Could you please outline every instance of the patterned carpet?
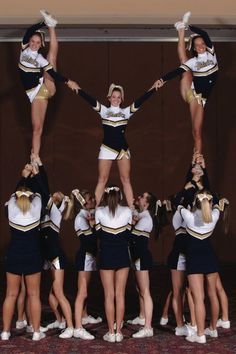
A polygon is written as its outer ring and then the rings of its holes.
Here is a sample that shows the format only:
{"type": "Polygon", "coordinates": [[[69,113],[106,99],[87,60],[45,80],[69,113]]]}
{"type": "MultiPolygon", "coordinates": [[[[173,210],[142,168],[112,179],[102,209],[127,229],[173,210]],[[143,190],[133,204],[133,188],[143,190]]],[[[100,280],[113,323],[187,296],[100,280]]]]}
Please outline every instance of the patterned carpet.
{"type": "MultiPolygon", "coordinates": [[[[155,332],[154,337],[145,339],[133,339],[131,336],[139,327],[125,324],[123,331],[124,337],[124,341],[120,343],[108,343],[103,341],[102,337],[107,331],[106,323],[85,326],[89,331],[95,335],[96,339],[91,341],[85,341],[78,339],[58,339],[59,331],[55,330],[48,331],[45,339],[38,342],[33,342],[30,335],[24,333],[24,330],[12,330],[12,336],[10,341],[0,341],[0,353],[23,354],[43,353],[54,354],[76,354],[139,354],[183,354],[187,353],[206,354],[236,354],[236,276],[235,278],[236,265],[222,267],[222,279],[226,290],[229,296],[231,327],[229,330],[219,329],[219,338],[215,339],[208,339],[206,344],[202,345],[201,344],[189,343],[182,337],[175,337],[174,332],[175,324],[172,312],[170,313],[168,326],[163,327],[159,325],[159,320],[161,313],[161,309],[170,286],[169,281],[168,273],[165,267],[161,266],[155,267],[151,274],[152,294],[154,301],[154,317],[153,324],[155,332]]],[[[94,315],[101,314],[104,319],[103,304],[103,296],[99,278],[96,274],[92,281],[88,305],[90,312],[94,315]]],[[[137,314],[138,306],[138,300],[135,288],[132,273],[129,278],[127,289],[126,310],[126,318],[131,318],[137,314]]],[[[75,280],[75,275],[69,268],[65,288],[66,292],[71,302],[74,298],[76,289],[75,280]]],[[[42,324],[45,325],[53,319],[52,314],[48,306],[43,305],[42,324]]],[[[46,296],[49,285],[47,274],[44,274],[42,288],[42,299],[44,304],[46,304],[46,296]]],[[[0,293],[1,304],[4,296],[4,287],[1,286],[0,293]]],[[[186,308],[185,316],[188,320],[188,312],[186,308]]],[[[2,275],[1,279],[5,280],[2,275]]],[[[4,284],[3,280],[0,284],[4,284]]],[[[207,316],[209,320],[209,312],[207,316]]]]}

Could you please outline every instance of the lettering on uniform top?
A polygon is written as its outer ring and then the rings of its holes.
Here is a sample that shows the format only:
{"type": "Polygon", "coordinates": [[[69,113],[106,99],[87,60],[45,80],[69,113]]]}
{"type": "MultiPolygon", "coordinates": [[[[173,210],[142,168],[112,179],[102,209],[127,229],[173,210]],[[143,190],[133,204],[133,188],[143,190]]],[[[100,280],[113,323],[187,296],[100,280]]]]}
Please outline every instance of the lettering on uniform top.
{"type": "Polygon", "coordinates": [[[199,69],[204,68],[208,66],[213,65],[214,67],[215,63],[213,62],[214,61],[209,59],[205,61],[200,61],[202,62],[198,61],[196,62],[196,66],[197,70],[201,70],[199,69]]]}
{"type": "Polygon", "coordinates": [[[39,64],[36,59],[34,59],[28,55],[24,54],[25,55],[22,55],[21,61],[24,61],[29,63],[35,66],[35,67],[39,67],[39,64]]]}
{"type": "Polygon", "coordinates": [[[106,116],[109,117],[115,117],[113,118],[118,117],[125,118],[125,114],[121,112],[121,111],[117,113],[113,113],[113,112],[108,110],[106,116]]]}

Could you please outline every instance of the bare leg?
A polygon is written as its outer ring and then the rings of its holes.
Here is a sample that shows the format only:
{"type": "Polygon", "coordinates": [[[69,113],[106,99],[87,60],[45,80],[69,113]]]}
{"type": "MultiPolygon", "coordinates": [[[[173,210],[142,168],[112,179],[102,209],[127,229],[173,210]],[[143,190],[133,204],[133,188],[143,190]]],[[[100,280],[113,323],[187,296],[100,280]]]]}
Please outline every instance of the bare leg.
{"type": "Polygon", "coordinates": [[[31,105],[31,116],[33,133],[32,140],[32,151],[35,155],[39,155],[40,148],[41,144],[41,137],[43,129],[44,121],[45,119],[48,102],[48,100],[38,99],[34,99],[31,105]]]}
{"type": "Polygon", "coordinates": [[[182,299],[183,291],[183,287],[185,275],[185,272],[172,269],[171,271],[172,281],[173,291],[172,304],[175,315],[177,326],[177,327],[181,327],[184,325],[183,318],[183,304],[182,299]]]}
{"type": "Polygon", "coordinates": [[[195,99],[190,102],[190,109],[192,124],[192,131],[194,142],[194,147],[196,152],[202,153],[202,128],[204,116],[204,107],[203,109],[202,105],[198,104],[196,99],[195,99]]]}
{"type": "MultiPolygon", "coordinates": [[[[47,57],[47,59],[53,67],[53,68],[56,72],[57,64],[58,44],[55,28],[53,27],[49,27],[48,30],[49,30],[50,42],[49,51],[47,57]]],[[[44,83],[46,87],[47,87],[49,91],[51,96],[52,96],[56,93],[56,89],[54,81],[52,77],[46,72],[44,74],[44,83]]]]}
{"type": "Polygon", "coordinates": [[[6,272],[7,281],[7,285],[6,296],[3,305],[3,331],[9,332],[10,331],[11,323],[17,298],[19,292],[21,281],[21,275],[17,275],[10,273],[6,272]]]}
{"type": "Polygon", "coordinates": [[[206,312],[205,314],[204,293],[204,278],[203,274],[192,274],[188,275],[188,280],[189,284],[193,297],[195,309],[195,313],[197,326],[197,335],[200,336],[204,335],[205,324],[205,320],[206,312]]]}
{"type": "Polygon", "coordinates": [[[49,297],[48,298],[49,304],[55,316],[57,321],[61,323],[63,320],[63,318],[61,314],[58,309],[59,302],[58,301],[56,297],[53,292],[53,290],[52,288],[49,294],[49,297]]]}
{"type": "Polygon", "coordinates": [[[144,270],[145,271],[136,271],[135,273],[140,293],[144,303],[145,321],[145,328],[152,328],[152,321],[153,307],[153,303],[150,291],[149,272],[144,270]]]}
{"type": "Polygon", "coordinates": [[[85,271],[79,271],[78,274],[78,290],[76,299],[75,304],[75,328],[81,328],[82,326],[82,320],[84,304],[87,297],[87,294],[89,282],[91,278],[91,272],[85,271]]]}
{"type": "Polygon", "coordinates": [[[124,268],[117,270],[115,273],[115,291],[116,311],[116,329],[117,333],[121,333],[121,324],[124,318],[125,306],[125,291],[129,270],[129,268],[124,268]]]}
{"type": "Polygon", "coordinates": [[[115,271],[113,270],[100,270],[100,275],[104,291],[105,303],[105,309],[108,325],[109,331],[110,333],[114,333],[114,329],[115,309],[114,301],[115,299],[115,271]]]}
{"type": "Polygon", "coordinates": [[[27,294],[29,303],[29,309],[32,322],[32,324],[34,331],[39,332],[41,315],[41,311],[40,290],[40,285],[41,273],[36,273],[34,274],[25,276],[25,281],[27,290],[27,294]]]}
{"type": "Polygon", "coordinates": [[[227,321],[229,320],[228,313],[228,299],[222,284],[219,274],[218,274],[216,282],[216,287],[217,293],[221,307],[222,315],[222,317],[221,317],[223,321],[227,321]]]}
{"type": "Polygon", "coordinates": [[[26,319],[25,310],[25,306],[26,290],[24,281],[24,277],[22,275],[21,283],[21,287],[20,292],[17,299],[17,311],[18,315],[17,321],[22,321],[26,319]]]}
{"type": "Polygon", "coordinates": [[[196,323],[195,312],[194,303],[191,291],[187,286],[185,290],[187,297],[188,303],[190,314],[190,325],[194,327],[195,325],[196,327],[196,323]]]}
{"type": "Polygon", "coordinates": [[[64,279],[64,270],[62,269],[54,269],[52,270],[54,279],[53,282],[52,286],[54,294],[56,297],[59,303],[62,310],[62,312],[66,320],[67,326],[73,328],[72,315],[71,307],[69,302],[65,296],[64,293],[63,289],[64,279]]]}
{"type": "Polygon", "coordinates": [[[216,330],[216,324],[218,319],[219,313],[219,303],[216,290],[216,285],[218,274],[219,273],[212,273],[206,275],[207,285],[208,295],[210,300],[211,310],[211,322],[210,329],[216,330]]]}
{"type": "MultiPolygon", "coordinates": [[[[186,29],[182,28],[178,30],[178,45],[177,49],[179,60],[180,60],[180,64],[184,63],[189,59],[186,52],[185,43],[185,30],[186,29]]],[[[182,74],[182,77],[180,81],[180,90],[183,100],[186,101],[186,95],[189,90],[191,87],[192,79],[192,75],[190,71],[182,74]]]]}
{"type": "Polygon", "coordinates": [[[166,301],[163,308],[162,314],[162,318],[168,319],[168,315],[170,303],[172,294],[172,292],[171,290],[168,294],[167,299],[166,297],[166,301]]]}
{"type": "Polygon", "coordinates": [[[139,316],[141,319],[145,318],[144,302],[144,301],[141,295],[140,296],[140,292],[138,290],[139,294],[139,303],[140,307],[139,316]]]}
{"type": "Polygon", "coordinates": [[[130,180],[130,167],[131,169],[130,159],[128,159],[125,157],[121,158],[123,159],[117,161],[120,177],[122,183],[128,206],[131,207],[133,206],[134,199],[133,192],[130,180]]]}
{"type": "Polygon", "coordinates": [[[105,186],[107,182],[109,177],[110,171],[112,164],[112,160],[105,160],[99,159],[98,162],[98,180],[97,185],[95,191],[96,205],[98,206],[100,203],[102,196],[104,192],[105,186]]]}

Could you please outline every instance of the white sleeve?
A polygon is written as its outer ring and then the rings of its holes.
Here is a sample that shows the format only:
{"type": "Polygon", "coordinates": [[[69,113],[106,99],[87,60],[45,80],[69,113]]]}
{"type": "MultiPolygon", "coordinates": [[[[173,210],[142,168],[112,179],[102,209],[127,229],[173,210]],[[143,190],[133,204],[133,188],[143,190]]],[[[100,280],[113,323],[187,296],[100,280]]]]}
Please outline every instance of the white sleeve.
{"type": "Polygon", "coordinates": [[[190,70],[194,70],[194,67],[196,59],[194,58],[192,58],[188,60],[179,67],[181,67],[186,71],[190,70]]]}
{"type": "Polygon", "coordinates": [[[31,202],[30,212],[32,216],[37,217],[40,215],[42,207],[41,196],[37,195],[35,195],[35,196],[31,202]]]}
{"type": "Polygon", "coordinates": [[[20,211],[17,205],[16,204],[15,194],[12,194],[12,195],[8,202],[8,217],[10,220],[14,220],[15,216],[20,213],[18,212],[20,211]]]}
{"type": "Polygon", "coordinates": [[[100,106],[99,109],[96,107],[94,107],[94,110],[102,117],[100,118],[106,119],[107,117],[108,108],[105,106],[99,103],[100,106]]]}
{"type": "Polygon", "coordinates": [[[82,231],[87,230],[91,227],[90,226],[88,220],[84,217],[80,215],[77,215],[75,219],[74,225],[75,231],[82,230],[82,231]]]}
{"type": "Polygon", "coordinates": [[[41,68],[44,68],[48,66],[49,64],[50,66],[50,64],[47,59],[45,59],[40,53],[37,58],[37,60],[41,68]]]}
{"type": "Polygon", "coordinates": [[[192,221],[193,216],[191,212],[187,209],[183,207],[179,206],[177,210],[179,211],[183,219],[186,223],[187,225],[191,219],[192,221]]]}
{"type": "Polygon", "coordinates": [[[214,223],[216,224],[219,218],[220,214],[220,212],[218,208],[214,208],[212,211],[212,218],[214,223]]]}
{"type": "Polygon", "coordinates": [[[152,219],[146,218],[142,218],[139,220],[138,221],[135,226],[135,229],[140,231],[151,232],[153,227],[152,219]]]}
{"type": "Polygon", "coordinates": [[[124,107],[123,111],[125,115],[125,119],[127,119],[127,120],[136,112],[132,111],[134,112],[131,111],[131,106],[129,106],[125,108],[124,107]]]}
{"type": "Polygon", "coordinates": [[[176,211],[173,216],[172,223],[175,230],[176,230],[182,225],[183,219],[180,212],[180,209],[176,210],[176,211]]]}

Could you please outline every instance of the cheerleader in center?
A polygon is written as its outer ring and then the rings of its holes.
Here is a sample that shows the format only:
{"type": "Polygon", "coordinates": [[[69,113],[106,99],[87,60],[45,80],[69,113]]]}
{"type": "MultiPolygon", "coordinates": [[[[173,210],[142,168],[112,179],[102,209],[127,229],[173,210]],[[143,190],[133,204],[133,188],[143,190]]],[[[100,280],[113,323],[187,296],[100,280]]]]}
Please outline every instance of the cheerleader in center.
{"type": "Polygon", "coordinates": [[[119,187],[115,186],[105,188],[102,202],[104,206],[96,208],[95,215],[96,229],[100,240],[99,261],[100,275],[104,291],[105,303],[105,309],[109,331],[103,337],[104,340],[111,342],[121,342],[123,339],[123,335],[121,332],[121,325],[124,317],[125,307],[125,291],[130,265],[129,243],[132,220],[132,214],[130,208],[120,205],[122,197],[119,187]],[[116,334],[114,328],[114,322],[116,322],[116,334]]]}
{"type": "Polygon", "coordinates": [[[103,105],[80,88],[79,91],[79,95],[86,100],[101,117],[104,135],[98,158],[98,182],[95,190],[96,204],[99,205],[104,189],[109,177],[111,167],[114,160],[117,160],[120,177],[122,183],[128,206],[133,207],[133,192],[130,180],[130,161],[131,155],[125,137],[125,131],[130,118],[134,113],[138,111],[141,105],[157,91],[154,86],[144,94],[131,105],[125,108],[120,107],[124,100],[124,91],[123,87],[119,85],[111,84],[107,96],[110,103],[109,108],[103,105]]]}

